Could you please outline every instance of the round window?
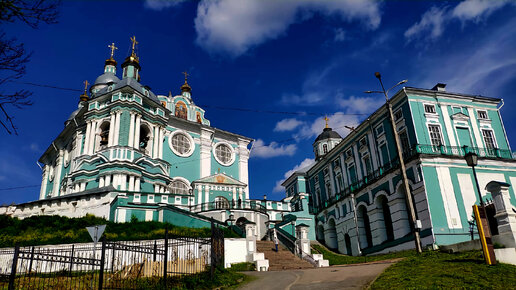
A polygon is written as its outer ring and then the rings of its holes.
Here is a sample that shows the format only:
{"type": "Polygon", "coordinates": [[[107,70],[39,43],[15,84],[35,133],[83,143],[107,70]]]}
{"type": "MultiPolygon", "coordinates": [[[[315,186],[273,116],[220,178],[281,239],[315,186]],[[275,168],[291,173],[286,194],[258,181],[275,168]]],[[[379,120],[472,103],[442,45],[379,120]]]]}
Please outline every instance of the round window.
{"type": "Polygon", "coordinates": [[[186,134],[182,133],[175,133],[171,138],[171,143],[173,151],[178,155],[183,156],[191,154],[193,147],[192,148],[192,143],[190,139],[186,134]]]}
{"type": "Polygon", "coordinates": [[[222,164],[225,165],[229,165],[232,161],[232,152],[233,154],[231,147],[225,144],[218,144],[215,148],[215,156],[218,161],[222,164]]]}

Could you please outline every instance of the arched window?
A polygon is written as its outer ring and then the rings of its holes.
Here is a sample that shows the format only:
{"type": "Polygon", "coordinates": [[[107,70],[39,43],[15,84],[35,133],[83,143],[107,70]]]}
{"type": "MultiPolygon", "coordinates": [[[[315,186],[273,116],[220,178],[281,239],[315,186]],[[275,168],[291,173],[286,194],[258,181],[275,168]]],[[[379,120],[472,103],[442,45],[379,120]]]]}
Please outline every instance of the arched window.
{"type": "Polygon", "coordinates": [[[101,124],[100,129],[100,133],[99,131],[100,138],[99,142],[100,148],[101,149],[105,148],[108,144],[108,140],[110,128],[110,124],[109,122],[105,122],[101,124]]]}
{"type": "Polygon", "coordinates": [[[384,195],[380,195],[377,199],[376,204],[378,209],[381,211],[384,223],[385,229],[385,235],[383,239],[381,240],[387,240],[389,241],[394,239],[394,234],[392,220],[391,214],[387,199],[384,195]]]}
{"type": "Polygon", "coordinates": [[[323,144],[323,154],[326,154],[328,151],[328,145],[327,144],[323,144]]]}
{"type": "Polygon", "coordinates": [[[185,103],[181,101],[180,101],[176,103],[175,108],[175,116],[179,118],[181,118],[187,120],[187,108],[185,103]]]}
{"type": "Polygon", "coordinates": [[[140,127],[140,132],[138,148],[141,150],[146,152],[147,150],[148,141],[150,140],[150,130],[147,126],[142,124],[140,127]]]}
{"type": "Polygon", "coordinates": [[[173,194],[182,194],[184,195],[189,194],[189,186],[184,182],[180,180],[174,180],[170,185],[170,192],[173,194]]]}
{"type": "Polygon", "coordinates": [[[218,209],[227,209],[229,208],[229,204],[228,200],[224,197],[221,196],[217,196],[215,199],[215,208],[218,209]]]}
{"type": "Polygon", "coordinates": [[[369,217],[367,211],[366,207],[364,205],[360,205],[357,211],[357,215],[360,239],[360,244],[362,249],[367,248],[372,246],[372,236],[369,217]]]}

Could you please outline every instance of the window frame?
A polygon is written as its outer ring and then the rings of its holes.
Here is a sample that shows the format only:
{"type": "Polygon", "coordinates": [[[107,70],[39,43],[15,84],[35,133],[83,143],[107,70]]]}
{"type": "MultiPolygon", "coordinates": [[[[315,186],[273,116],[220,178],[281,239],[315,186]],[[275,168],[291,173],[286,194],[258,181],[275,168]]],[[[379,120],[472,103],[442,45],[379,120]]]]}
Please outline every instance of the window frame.
{"type": "Polygon", "coordinates": [[[495,135],[493,130],[491,129],[482,128],[481,130],[482,138],[483,141],[486,149],[491,150],[498,149],[498,145],[497,144],[495,135]],[[492,135],[488,137],[492,138],[492,145],[495,147],[490,148],[487,146],[486,137],[484,133],[485,132],[489,132],[489,134],[492,135]]]}
{"type": "Polygon", "coordinates": [[[233,164],[235,160],[235,151],[233,147],[228,143],[223,141],[221,141],[214,144],[212,150],[213,153],[212,154],[218,163],[224,166],[229,166],[233,164]],[[225,147],[229,148],[230,158],[227,162],[223,162],[223,160],[219,158],[218,154],[217,153],[217,148],[220,146],[227,146],[225,147]]]}
{"type": "Polygon", "coordinates": [[[437,114],[436,105],[434,104],[424,103],[423,106],[424,106],[424,110],[425,114],[437,115],[435,114],[437,114]],[[431,112],[427,111],[427,108],[430,108],[431,107],[433,108],[431,112]]]}
{"type": "MultiPolygon", "coordinates": [[[[181,130],[176,130],[170,134],[168,139],[169,147],[173,153],[180,157],[188,157],[192,155],[195,149],[195,143],[193,137],[185,131],[181,130]],[[183,135],[187,139],[190,144],[190,147],[188,151],[184,152],[184,153],[177,150],[174,146],[174,137],[177,135],[183,135]]],[[[154,137],[153,142],[159,141],[158,140],[158,139],[154,137]]]]}
{"type": "Polygon", "coordinates": [[[477,110],[477,118],[480,120],[489,120],[489,116],[488,115],[487,110],[477,110]],[[486,117],[481,117],[481,113],[486,115],[484,116],[486,117]]]}
{"type": "Polygon", "coordinates": [[[440,124],[429,124],[431,123],[427,124],[427,129],[428,129],[431,146],[439,147],[440,146],[445,146],[445,143],[443,134],[442,129],[440,124]],[[437,127],[439,131],[440,142],[441,143],[437,145],[433,144],[432,137],[432,133],[430,127],[437,127]]]}

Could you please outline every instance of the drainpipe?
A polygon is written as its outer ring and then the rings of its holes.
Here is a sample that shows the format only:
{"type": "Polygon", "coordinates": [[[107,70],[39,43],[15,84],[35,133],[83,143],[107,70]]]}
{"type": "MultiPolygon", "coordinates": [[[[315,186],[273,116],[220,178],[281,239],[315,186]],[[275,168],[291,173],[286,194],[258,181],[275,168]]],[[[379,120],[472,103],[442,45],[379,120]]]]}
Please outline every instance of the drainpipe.
{"type": "Polygon", "coordinates": [[[360,243],[359,232],[357,216],[355,202],[355,197],[353,193],[351,195],[352,206],[353,208],[353,213],[355,225],[356,235],[357,239],[358,253],[360,257],[362,255],[360,243]]]}

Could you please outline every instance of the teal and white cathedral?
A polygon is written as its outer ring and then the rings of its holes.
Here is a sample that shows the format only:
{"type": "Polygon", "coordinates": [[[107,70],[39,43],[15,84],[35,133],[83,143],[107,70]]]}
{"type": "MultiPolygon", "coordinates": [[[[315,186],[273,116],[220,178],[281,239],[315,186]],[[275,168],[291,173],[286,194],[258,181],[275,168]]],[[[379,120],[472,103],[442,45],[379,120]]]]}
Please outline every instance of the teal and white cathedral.
{"type": "Polygon", "coordinates": [[[86,90],[80,97],[78,108],[69,116],[64,128],[51,144],[39,160],[43,169],[39,200],[1,208],[0,213],[8,214],[22,218],[33,215],[61,215],[77,217],[90,213],[117,222],[128,222],[134,217],[140,220],[169,222],[180,226],[201,227],[209,226],[211,216],[222,224],[232,217],[233,222],[255,222],[262,237],[270,224],[279,221],[292,209],[289,201],[250,200],[249,196],[248,171],[249,147],[253,139],[213,127],[205,116],[205,111],[194,103],[191,86],[187,83],[187,73],[179,95],[157,95],[140,82],[141,63],[135,51],[136,41],[133,37],[132,53],[121,64],[122,78],[117,77],[117,61],[113,58],[115,46],[111,45],[111,57],[105,61],[104,71],[91,86],[88,95],[86,90]]]}

